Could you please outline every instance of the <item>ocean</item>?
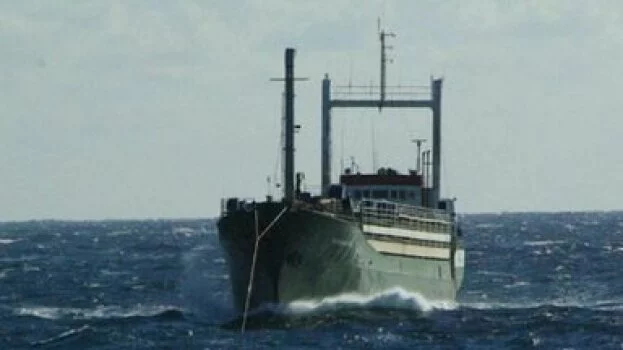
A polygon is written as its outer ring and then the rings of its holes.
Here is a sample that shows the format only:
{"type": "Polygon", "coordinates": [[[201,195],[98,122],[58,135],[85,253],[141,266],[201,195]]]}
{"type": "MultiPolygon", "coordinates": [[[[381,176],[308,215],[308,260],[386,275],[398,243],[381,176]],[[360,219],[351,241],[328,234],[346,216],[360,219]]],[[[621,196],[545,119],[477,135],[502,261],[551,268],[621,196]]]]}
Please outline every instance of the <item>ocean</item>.
{"type": "Polygon", "coordinates": [[[460,217],[467,254],[465,280],[457,302],[432,302],[399,289],[393,289],[372,297],[340,296],[320,301],[268,306],[250,314],[245,334],[240,333],[241,318],[232,308],[228,271],[213,220],[76,221],[0,222],[0,349],[169,349],[310,348],[346,349],[357,348],[401,349],[406,348],[445,349],[623,349],[623,212],[592,212],[588,213],[515,213],[466,215],[460,217]]]}

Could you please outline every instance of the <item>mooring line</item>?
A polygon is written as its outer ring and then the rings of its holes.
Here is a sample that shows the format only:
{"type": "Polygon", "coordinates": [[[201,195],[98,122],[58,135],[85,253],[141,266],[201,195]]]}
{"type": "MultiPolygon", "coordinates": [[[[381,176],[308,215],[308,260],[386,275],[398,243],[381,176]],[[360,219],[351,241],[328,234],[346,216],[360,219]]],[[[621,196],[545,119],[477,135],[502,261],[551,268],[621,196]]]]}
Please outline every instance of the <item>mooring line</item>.
{"type": "Polygon", "coordinates": [[[249,283],[248,285],[242,324],[241,329],[241,333],[244,333],[246,326],[247,317],[251,299],[254,276],[259,244],[259,242],[261,239],[272,227],[281,217],[288,209],[287,205],[281,211],[273,220],[262,232],[263,233],[258,234],[259,229],[258,224],[258,214],[257,207],[254,207],[255,233],[256,235],[252,263],[250,272],[249,283]]]}
{"type": "Polygon", "coordinates": [[[258,239],[261,239],[272,227],[281,217],[288,209],[288,208],[286,205],[281,211],[273,220],[263,231],[259,236],[258,239]]]}

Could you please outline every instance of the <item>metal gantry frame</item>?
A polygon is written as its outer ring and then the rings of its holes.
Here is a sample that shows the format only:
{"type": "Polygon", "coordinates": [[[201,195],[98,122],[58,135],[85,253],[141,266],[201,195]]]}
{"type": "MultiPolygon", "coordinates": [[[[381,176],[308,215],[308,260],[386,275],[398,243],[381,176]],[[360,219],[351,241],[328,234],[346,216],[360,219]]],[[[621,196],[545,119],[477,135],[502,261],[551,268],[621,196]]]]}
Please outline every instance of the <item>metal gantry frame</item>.
{"type": "MultiPolygon", "coordinates": [[[[432,189],[430,201],[430,206],[436,206],[439,200],[440,186],[441,142],[441,113],[442,79],[431,79],[431,95],[430,99],[388,99],[383,95],[378,99],[331,99],[331,81],[326,73],[322,82],[321,143],[321,183],[323,196],[327,195],[331,181],[332,153],[331,112],[333,108],[428,108],[432,110],[432,150],[433,154],[432,167],[432,189]]],[[[385,88],[381,88],[381,91],[385,92],[385,88]]]]}
{"type": "Polygon", "coordinates": [[[388,99],[386,88],[386,65],[387,61],[386,50],[391,47],[386,45],[386,37],[395,37],[395,33],[388,33],[379,29],[379,38],[381,43],[379,99],[333,99],[331,92],[331,81],[327,73],[322,81],[321,142],[321,179],[322,195],[327,196],[331,182],[332,148],[331,119],[331,109],[336,108],[378,108],[379,112],[383,108],[428,108],[432,110],[432,149],[433,153],[432,170],[432,188],[428,196],[425,200],[427,206],[436,207],[439,200],[440,188],[441,138],[441,102],[442,78],[431,78],[431,94],[429,99],[388,99]]]}
{"type": "MultiPolygon", "coordinates": [[[[425,199],[426,206],[436,207],[440,197],[441,157],[441,108],[442,86],[443,79],[437,78],[431,78],[431,91],[429,99],[408,99],[387,97],[385,81],[386,72],[385,67],[387,59],[385,53],[385,37],[391,34],[381,31],[381,82],[378,99],[348,99],[332,98],[331,89],[331,81],[327,73],[322,81],[321,126],[321,179],[322,195],[327,196],[331,181],[332,153],[331,112],[333,108],[376,108],[380,110],[384,108],[428,108],[432,110],[432,186],[425,199]]],[[[270,80],[281,80],[285,82],[285,139],[284,156],[285,160],[284,175],[284,197],[286,201],[293,201],[294,195],[294,80],[305,80],[305,78],[294,78],[294,61],[295,49],[287,48],[285,54],[285,78],[270,80]]]]}

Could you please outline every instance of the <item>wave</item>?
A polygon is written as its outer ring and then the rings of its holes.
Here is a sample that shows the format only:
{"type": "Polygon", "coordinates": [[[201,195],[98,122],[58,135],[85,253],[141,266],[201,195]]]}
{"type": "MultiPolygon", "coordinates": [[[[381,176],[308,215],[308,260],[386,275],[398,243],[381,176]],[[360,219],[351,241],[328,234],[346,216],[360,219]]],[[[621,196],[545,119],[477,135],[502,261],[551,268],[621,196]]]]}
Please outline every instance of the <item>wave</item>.
{"type": "Polygon", "coordinates": [[[504,285],[504,288],[509,289],[521,287],[530,286],[531,284],[530,282],[522,281],[517,281],[510,284],[508,284],[504,285]]]}
{"type": "Polygon", "coordinates": [[[22,240],[20,239],[12,239],[4,238],[0,238],[0,244],[11,244],[17,242],[22,240]]]}
{"type": "Polygon", "coordinates": [[[188,227],[180,226],[182,227],[173,227],[171,232],[173,233],[171,234],[183,235],[187,237],[200,234],[202,233],[201,230],[196,229],[188,227]]]}
{"type": "Polygon", "coordinates": [[[8,273],[14,270],[13,268],[8,268],[0,270],[0,279],[3,279],[7,277],[8,273]]]}
{"type": "Polygon", "coordinates": [[[132,230],[126,229],[128,230],[120,230],[112,231],[107,233],[106,236],[111,237],[115,237],[129,235],[134,234],[136,233],[132,230]]]}
{"type": "Polygon", "coordinates": [[[458,307],[457,303],[449,300],[445,301],[432,301],[428,300],[418,293],[412,293],[400,288],[393,288],[371,296],[356,294],[343,294],[325,298],[319,301],[305,300],[295,301],[285,305],[282,310],[291,313],[308,313],[333,311],[343,309],[388,309],[407,310],[423,312],[429,312],[435,310],[452,310],[458,307]]]}
{"type": "Polygon", "coordinates": [[[131,308],[123,308],[119,306],[98,306],[94,309],[50,307],[43,306],[23,307],[15,309],[14,313],[19,316],[27,316],[40,318],[44,319],[55,320],[67,318],[88,320],[93,319],[118,319],[142,317],[162,317],[174,319],[183,317],[183,310],[173,306],[167,305],[143,305],[139,304],[131,308]]]}
{"type": "MultiPolygon", "coordinates": [[[[452,301],[431,301],[416,293],[411,293],[399,288],[393,288],[371,296],[356,294],[343,294],[318,300],[301,300],[283,304],[268,304],[253,310],[247,315],[246,325],[247,329],[317,327],[321,325],[329,325],[344,322],[374,322],[385,319],[398,319],[418,318],[435,310],[453,310],[458,308],[458,304],[452,301]]],[[[224,329],[240,329],[245,315],[238,315],[235,319],[223,324],[224,329]]]]}
{"type": "Polygon", "coordinates": [[[57,345],[60,343],[62,343],[74,338],[79,337],[86,333],[91,333],[95,331],[88,325],[84,325],[78,328],[68,330],[57,335],[43,340],[32,342],[31,344],[33,347],[46,346],[46,347],[52,344],[57,345]]]}
{"type": "Polygon", "coordinates": [[[476,224],[475,227],[476,228],[492,229],[503,228],[504,226],[504,224],[494,223],[479,223],[481,224],[476,224]]]}
{"type": "Polygon", "coordinates": [[[524,242],[524,245],[529,246],[538,246],[557,245],[566,243],[566,241],[560,240],[543,240],[541,241],[528,241],[524,242]]]}
{"type": "Polygon", "coordinates": [[[460,308],[465,309],[488,310],[509,310],[534,309],[547,307],[562,308],[570,308],[585,309],[597,311],[623,311],[623,300],[605,300],[589,302],[581,301],[567,301],[552,300],[548,301],[539,301],[520,303],[490,302],[474,302],[460,303],[460,308]]]}

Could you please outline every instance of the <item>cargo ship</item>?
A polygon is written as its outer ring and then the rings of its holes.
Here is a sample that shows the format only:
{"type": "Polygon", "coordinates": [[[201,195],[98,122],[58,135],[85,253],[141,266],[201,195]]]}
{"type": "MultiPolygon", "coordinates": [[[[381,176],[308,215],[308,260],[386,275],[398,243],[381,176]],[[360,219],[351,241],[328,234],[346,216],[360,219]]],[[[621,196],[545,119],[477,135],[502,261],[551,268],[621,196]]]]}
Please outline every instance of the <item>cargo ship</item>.
{"type": "Polygon", "coordinates": [[[322,81],[321,189],[318,195],[302,190],[303,174],[295,172],[294,141],[296,125],[294,115],[294,68],[295,48],[286,48],[285,56],[284,101],[283,146],[283,197],[278,199],[268,196],[260,201],[232,197],[222,199],[218,225],[219,240],[226,256],[235,309],[245,312],[266,303],[287,303],[299,300],[317,300],[346,293],[368,296],[394,288],[401,288],[408,292],[417,293],[430,300],[454,300],[462,283],[465,265],[465,251],[461,244],[461,233],[455,211],[455,199],[440,199],[441,129],[441,97],[442,79],[432,79],[428,95],[425,99],[409,98],[408,94],[392,94],[392,87],[385,84],[386,49],[385,40],[394,35],[380,30],[381,52],[381,80],[370,98],[360,99],[361,94],[347,93],[357,88],[349,85],[346,93],[337,86],[333,91],[328,74],[322,81]],[[369,173],[362,173],[356,168],[341,169],[338,181],[331,180],[332,111],[338,108],[372,108],[380,110],[398,108],[424,108],[432,111],[432,162],[430,150],[420,153],[421,140],[414,140],[418,145],[416,169],[400,172],[392,168],[381,168],[369,173]]]}

